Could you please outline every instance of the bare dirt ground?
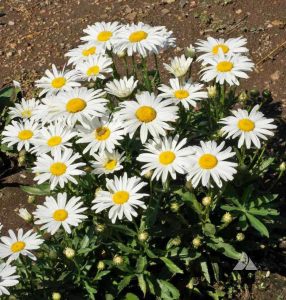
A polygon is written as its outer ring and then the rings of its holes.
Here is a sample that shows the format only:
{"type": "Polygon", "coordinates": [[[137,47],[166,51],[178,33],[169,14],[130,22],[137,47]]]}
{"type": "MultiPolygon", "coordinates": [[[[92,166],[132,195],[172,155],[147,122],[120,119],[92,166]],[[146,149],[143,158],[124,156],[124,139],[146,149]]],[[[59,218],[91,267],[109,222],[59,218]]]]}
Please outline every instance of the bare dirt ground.
{"type": "MultiPolygon", "coordinates": [[[[34,96],[33,82],[42,76],[45,69],[50,68],[53,62],[60,67],[65,64],[64,53],[79,44],[83,29],[89,24],[99,21],[119,21],[124,23],[141,21],[153,25],[165,25],[177,38],[177,47],[162,56],[161,63],[165,61],[172,56],[182,54],[186,46],[208,36],[229,38],[243,35],[247,38],[251,56],[256,65],[256,69],[251,75],[251,79],[244,82],[239,89],[250,89],[256,87],[260,89],[269,88],[275,101],[280,102],[284,117],[286,113],[286,0],[131,0],[2,0],[0,4],[0,60],[1,64],[0,81],[0,87],[14,80],[20,81],[27,97],[34,96]]],[[[20,172],[6,178],[0,187],[0,222],[4,224],[4,228],[16,228],[25,225],[16,215],[14,211],[27,204],[27,195],[19,189],[19,184],[32,184],[31,175],[20,172]]],[[[280,280],[279,274],[271,280],[263,275],[257,281],[253,288],[254,294],[253,299],[286,299],[285,282],[285,276],[280,280]]],[[[246,294],[244,299],[250,299],[246,294]]]]}

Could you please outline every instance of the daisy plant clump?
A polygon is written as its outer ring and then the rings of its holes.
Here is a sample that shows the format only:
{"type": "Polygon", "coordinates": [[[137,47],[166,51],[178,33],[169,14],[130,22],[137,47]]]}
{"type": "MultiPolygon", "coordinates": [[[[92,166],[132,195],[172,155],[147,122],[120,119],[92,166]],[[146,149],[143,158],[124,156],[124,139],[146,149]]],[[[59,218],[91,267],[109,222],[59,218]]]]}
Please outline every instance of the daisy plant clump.
{"type": "Polygon", "coordinates": [[[79,299],[184,299],[207,295],[226,296],[228,275],[237,276],[233,268],[246,251],[250,256],[271,238],[271,232],[279,214],[274,191],[285,171],[282,157],[276,156],[273,147],[278,121],[268,117],[265,112],[267,104],[263,97],[252,101],[241,101],[236,89],[255,67],[249,56],[245,38],[215,39],[200,40],[188,48],[184,54],[173,58],[161,68],[160,53],[176,44],[173,34],[163,26],[152,26],[143,23],[123,25],[116,22],[100,22],[85,28],[81,43],[66,54],[68,61],[64,67],[53,66],[36,83],[39,97],[35,99],[24,99],[9,111],[11,120],[2,133],[2,143],[18,151],[24,149],[30,155],[26,166],[34,175],[35,185],[22,187],[33,199],[34,210],[21,210],[18,214],[34,228],[28,231],[20,229],[16,232],[10,230],[0,238],[0,293],[16,295],[20,300],[31,296],[46,299],[58,297],[69,300],[72,295],[78,295],[79,299]],[[194,63],[202,67],[197,75],[190,71],[194,63]],[[161,82],[162,72],[168,73],[171,79],[161,82]]]}

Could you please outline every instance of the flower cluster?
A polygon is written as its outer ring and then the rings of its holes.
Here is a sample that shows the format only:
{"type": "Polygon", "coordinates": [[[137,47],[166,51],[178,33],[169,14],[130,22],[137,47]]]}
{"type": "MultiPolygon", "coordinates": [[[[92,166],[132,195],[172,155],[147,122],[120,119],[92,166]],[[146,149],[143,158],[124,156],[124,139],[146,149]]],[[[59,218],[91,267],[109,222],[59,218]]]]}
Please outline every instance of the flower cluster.
{"type": "MultiPolygon", "coordinates": [[[[217,128],[225,138],[218,140],[206,134],[202,139],[190,139],[188,132],[194,130],[191,120],[205,108],[211,108],[207,90],[204,84],[191,81],[190,74],[193,58],[184,56],[173,58],[170,64],[164,64],[166,70],[174,76],[168,83],[161,84],[158,68],[152,81],[146,66],[146,58],[152,54],[156,57],[161,51],[175,45],[175,37],[163,26],[151,26],[141,23],[128,25],[102,22],[87,27],[82,38],[84,43],[66,53],[69,65],[60,71],[54,64],[36,84],[41,99],[23,100],[10,110],[11,123],[4,129],[2,142],[12,146],[16,145],[18,151],[24,149],[34,155],[35,161],[32,168],[37,184],[48,183],[52,194],[33,212],[34,225],[54,236],[62,227],[68,234],[87,218],[88,205],[83,196],[70,196],[74,188],[89,176],[101,183],[90,206],[93,215],[108,209],[108,217],[113,223],[124,218],[130,221],[138,215],[138,209],[148,207],[152,182],[159,181],[157,185],[167,191],[172,181],[189,181],[193,188],[208,190],[220,188],[226,183],[233,180],[238,168],[238,162],[233,144],[228,142],[229,137],[238,140],[238,148],[260,148],[263,141],[273,134],[273,119],[266,119],[257,104],[250,112],[241,108],[231,111],[231,116],[214,117],[209,125],[217,128]],[[120,78],[115,65],[118,59],[124,59],[128,72],[120,78]],[[133,59],[132,72],[130,76],[128,56],[142,60],[142,69],[133,59]],[[130,172],[130,165],[135,166],[130,172]]],[[[217,83],[214,92],[239,83],[240,78],[247,78],[254,65],[247,56],[246,39],[234,38],[228,40],[209,38],[205,41],[200,40],[195,48],[200,54],[196,60],[202,62],[201,81],[217,83]]],[[[5,287],[16,284],[15,268],[8,265],[21,254],[36,259],[31,250],[37,250],[44,241],[38,234],[20,229],[17,234],[9,230],[9,237],[1,237],[0,258],[8,258],[7,265],[0,265],[0,293],[9,293],[5,287]]],[[[224,93],[219,101],[224,101],[224,93]]]]}

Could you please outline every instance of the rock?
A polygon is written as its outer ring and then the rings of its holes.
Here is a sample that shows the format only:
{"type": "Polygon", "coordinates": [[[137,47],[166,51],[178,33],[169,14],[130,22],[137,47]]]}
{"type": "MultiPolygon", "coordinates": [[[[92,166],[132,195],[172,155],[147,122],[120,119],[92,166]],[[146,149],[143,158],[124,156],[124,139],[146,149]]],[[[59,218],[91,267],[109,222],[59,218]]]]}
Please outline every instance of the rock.
{"type": "Polygon", "coordinates": [[[243,10],[239,9],[234,12],[237,14],[241,14],[243,12],[241,11],[243,10]]]}
{"type": "Polygon", "coordinates": [[[127,15],[126,16],[125,18],[129,21],[132,22],[134,21],[137,15],[137,11],[136,13],[135,11],[127,15]]]}
{"type": "Polygon", "coordinates": [[[169,13],[171,11],[168,9],[164,8],[165,9],[162,9],[161,13],[163,14],[161,15],[165,15],[169,13]]]}
{"type": "Polygon", "coordinates": [[[275,72],[270,75],[270,76],[272,80],[272,81],[276,81],[279,80],[281,72],[278,70],[275,71],[275,72]]]}
{"type": "Polygon", "coordinates": [[[15,22],[13,21],[9,21],[8,24],[10,26],[14,26],[15,24],[15,22]]]}

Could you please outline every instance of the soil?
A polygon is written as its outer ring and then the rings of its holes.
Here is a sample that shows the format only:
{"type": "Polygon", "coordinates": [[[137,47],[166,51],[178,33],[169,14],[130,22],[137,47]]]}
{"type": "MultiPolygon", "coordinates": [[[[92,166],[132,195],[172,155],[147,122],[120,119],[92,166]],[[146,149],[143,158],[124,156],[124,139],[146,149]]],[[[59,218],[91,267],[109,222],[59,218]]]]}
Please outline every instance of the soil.
{"type": "MultiPolygon", "coordinates": [[[[123,23],[128,23],[141,21],[153,25],[165,25],[168,29],[173,31],[177,41],[177,47],[169,51],[161,57],[160,63],[167,62],[170,57],[184,53],[184,48],[198,39],[204,39],[208,36],[229,38],[243,36],[247,38],[251,56],[256,65],[255,71],[250,75],[251,79],[243,82],[239,90],[250,89],[256,86],[260,91],[268,87],[285,118],[286,112],[286,0],[280,0],[182,0],[5,0],[0,3],[0,33],[1,37],[0,50],[1,71],[0,76],[0,86],[7,84],[14,80],[20,81],[27,97],[33,97],[35,92],[33,82],[42,76],[43,72],[54,63],[60,67],[65,64],[64,53],[79,44],[83,29],[89,24],[99,21],[119,21],[123,23]]],[[[21,207],[27,207],[27,194],[20,190],[19,185],[32,183],[32,176],[22,171],[5,178],[0,187],[0,221],[4,226],[4,233],[9,227],[13,229],[28,225],[14,213],[21,207]]],[[[286,299],[285,285],[286,279],[277,274],[257,278],[253,288],[254,294],[253,299],[286,299]]],[[[250,299],[246,294],[244,298],[250,299]]]]}

